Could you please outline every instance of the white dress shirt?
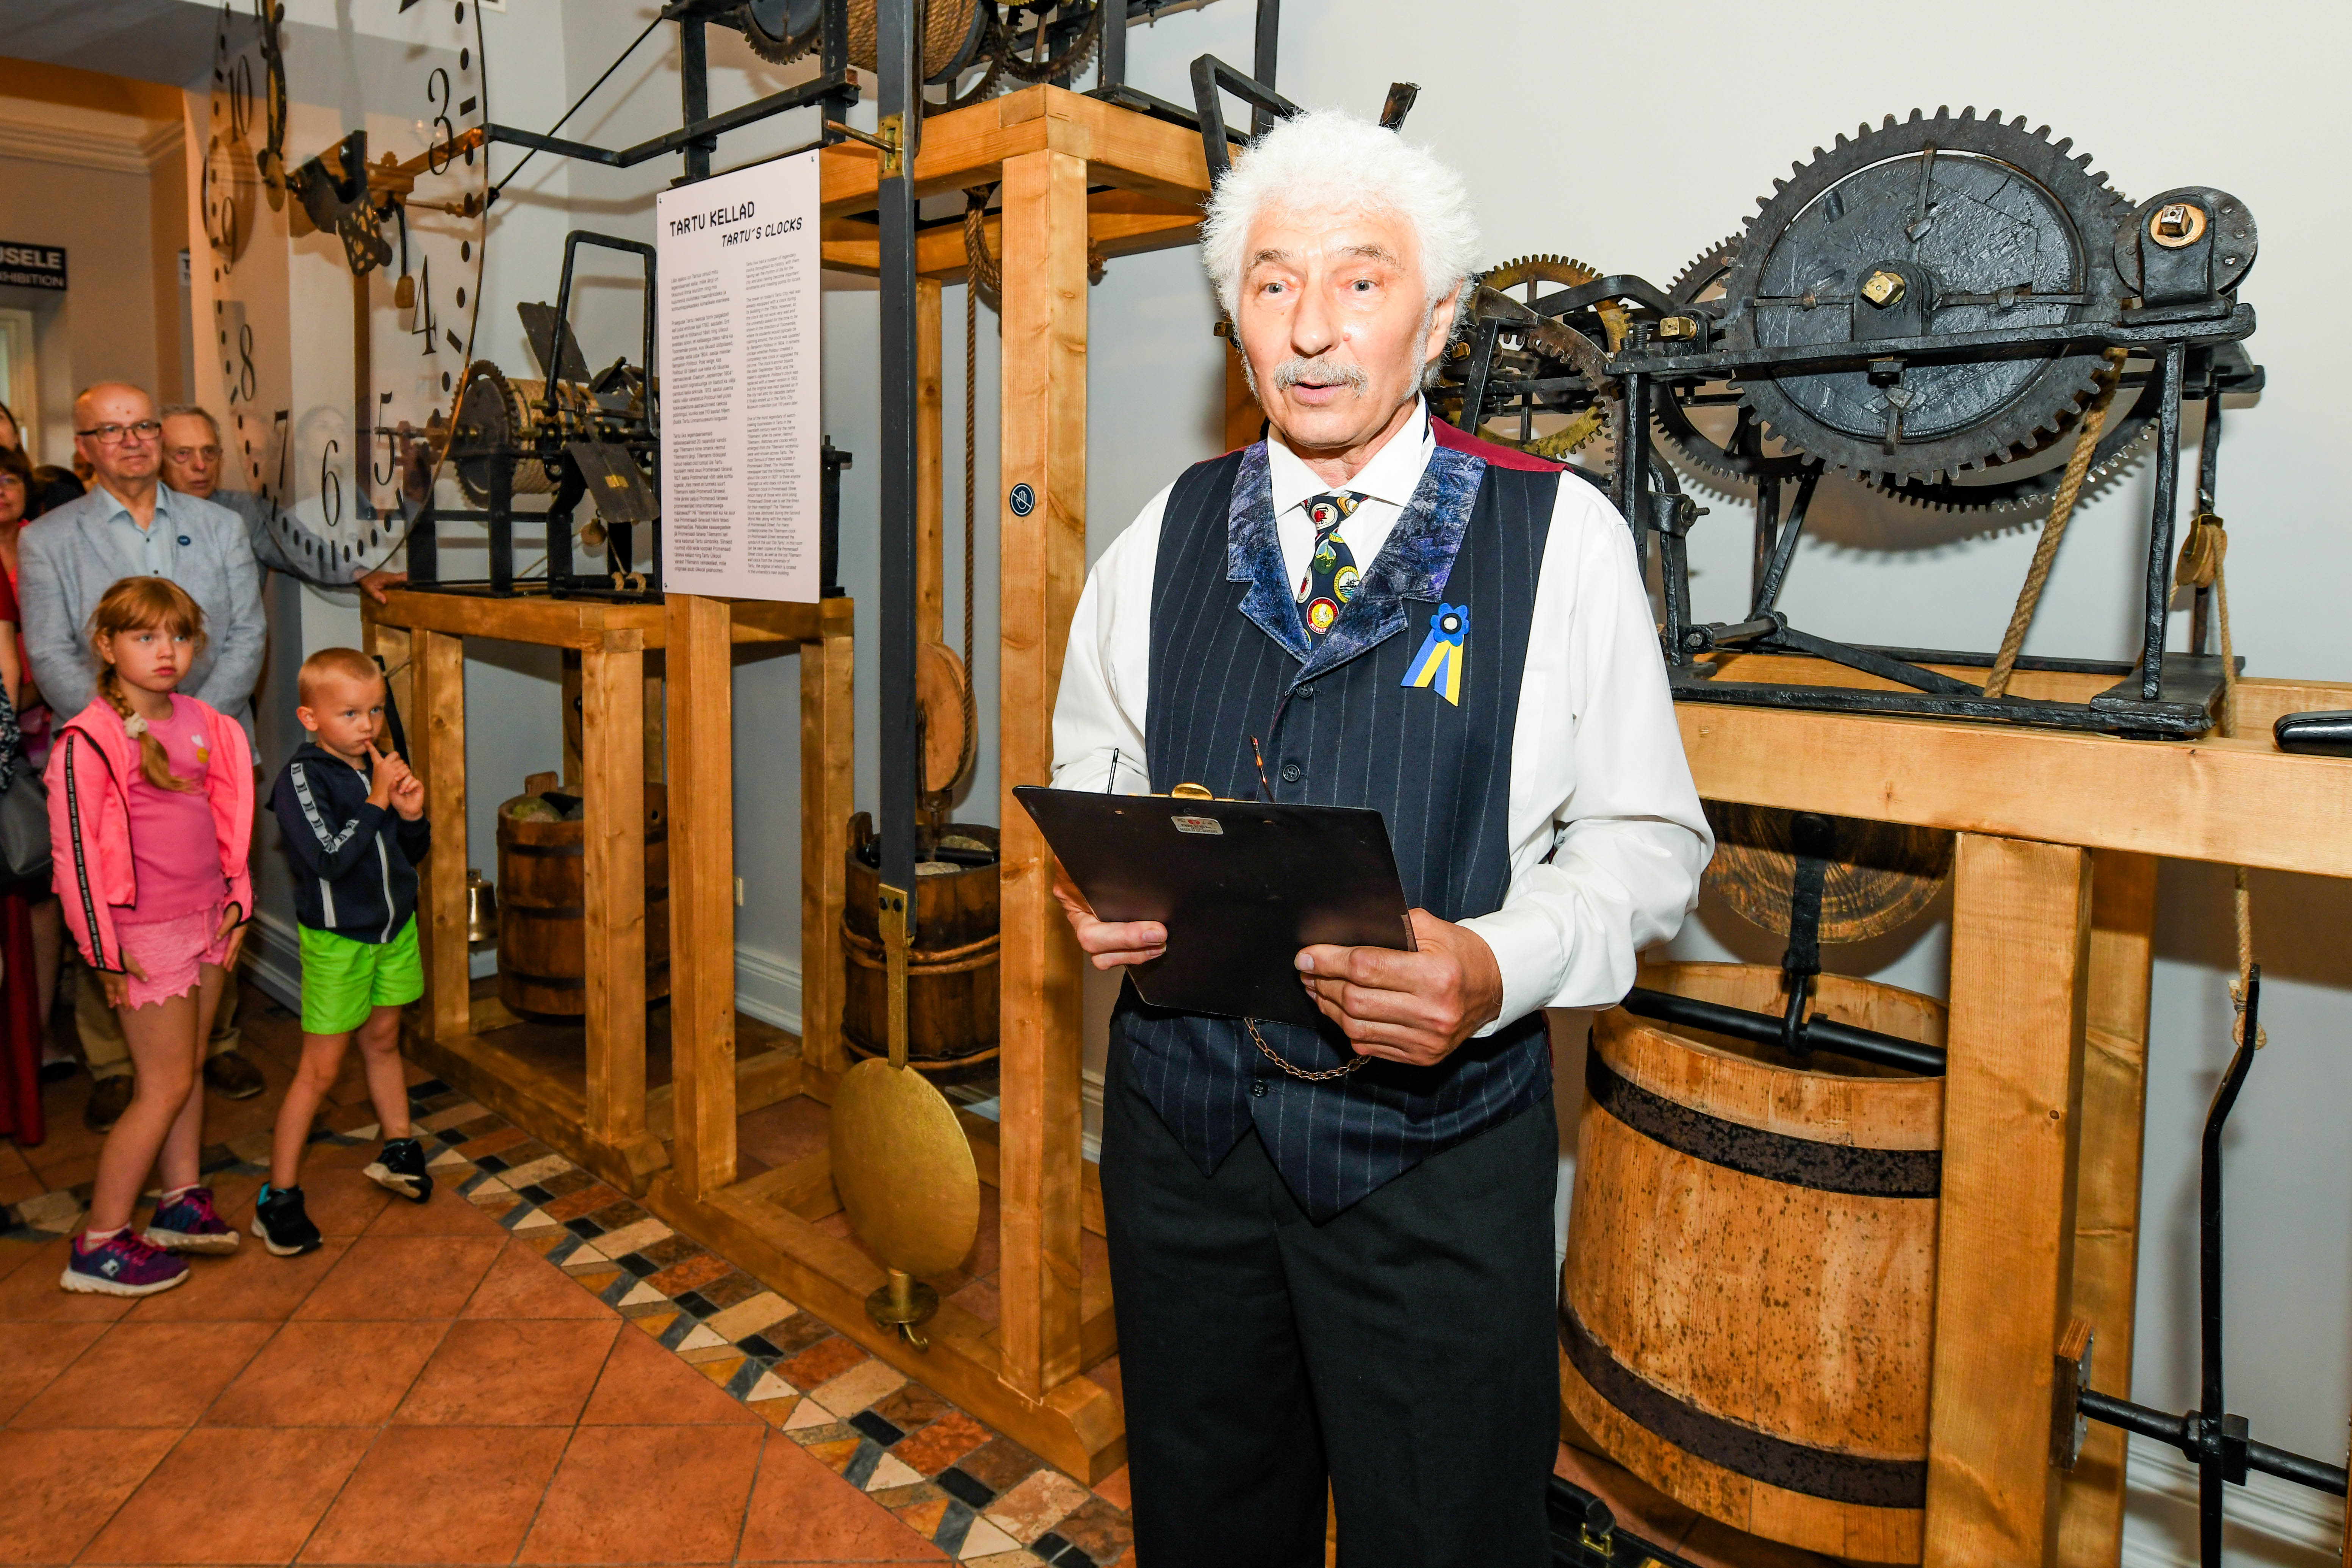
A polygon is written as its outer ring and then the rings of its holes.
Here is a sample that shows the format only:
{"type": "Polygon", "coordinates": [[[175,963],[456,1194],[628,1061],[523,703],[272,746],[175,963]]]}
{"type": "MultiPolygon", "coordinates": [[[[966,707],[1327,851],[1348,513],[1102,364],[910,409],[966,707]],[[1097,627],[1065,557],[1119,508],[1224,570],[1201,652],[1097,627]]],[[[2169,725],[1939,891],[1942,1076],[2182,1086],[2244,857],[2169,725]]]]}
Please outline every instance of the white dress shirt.
{"type": "MultiPolygon", "coordinates": [[[[1572,475],[1561,476],[1538,575],[1513,737],[1509,788],[1510,880],[1501,910],[1462,921],[1494,951],[1505,992],[1496,1029],[1538,1007],[1612,1005],[1633,986],[1639,951],[1672,937],[1692,908],[1713,846],[1681,745],[1649,600],[1636,572],[1629,529],[1599,490],[1572,475]]],[[[1055,714],[1055,786],[1144,795],[1171,784],[1149,778],[1145,739],[1152,592],[1167,489],[1106,550],[1090,573],[1072,624],[1055,714]]],[[[1338,530],[1361,568],[1370,568],[1419,482],[1434,446],[1424,405],[1344,486],[1327,486],[1275,434],[1267,444],[1277,534],[1294,586],[1306,581],[1315,542],[1304,501],[1328,489],[1350,489],[1366,498],[1338,530]]]]}

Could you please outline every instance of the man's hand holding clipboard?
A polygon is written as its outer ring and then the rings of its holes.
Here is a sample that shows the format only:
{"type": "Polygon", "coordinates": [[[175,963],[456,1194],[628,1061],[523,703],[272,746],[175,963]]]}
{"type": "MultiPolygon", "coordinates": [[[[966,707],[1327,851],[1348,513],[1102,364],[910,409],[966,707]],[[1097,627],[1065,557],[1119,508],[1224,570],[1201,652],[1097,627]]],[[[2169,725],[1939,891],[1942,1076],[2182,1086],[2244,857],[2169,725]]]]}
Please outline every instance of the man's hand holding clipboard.
{"type": "MultiPolygon", "coordinates": [[[[1492,951],[1475,932],[1416,908],[1406,913],[1413,950],[1364,943],[1309,942],[1297,948],[1292,960],[1299,983],[1318,1011],[1342,1030],[1360,1054],[1411,1065],[1434,1065],[1501,1012],[1502,978],[1492,951]]],[[[1100,971],[1150,964],[1168,953],[1169,928],[1160,920],[1104,920],[1057,858],[1054,889],[1081,946],[1100,971]]],[[[1043,827],[1048,824],[1045,797],[1065,792],[1017,791],[1043,827]]],[[[1131,808],[1170,797],[1115,796],[1131,808]]]]}

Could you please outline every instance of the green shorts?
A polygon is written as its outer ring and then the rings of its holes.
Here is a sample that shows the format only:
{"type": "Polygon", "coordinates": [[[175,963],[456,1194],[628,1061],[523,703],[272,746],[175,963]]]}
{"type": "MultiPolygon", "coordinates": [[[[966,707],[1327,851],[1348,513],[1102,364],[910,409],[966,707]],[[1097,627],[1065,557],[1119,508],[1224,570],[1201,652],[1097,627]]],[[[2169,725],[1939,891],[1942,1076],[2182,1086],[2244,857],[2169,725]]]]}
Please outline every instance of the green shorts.
{"type": "Polygon", "coordinates": [[[376,1006],[406,1005],[422,997],[424,986],[416,922],[413,915],[389,942],[367,943],[330,931],[299,927],[302,969],[301,1026],[306,1033],[322,1035],[346,1034],[366,1022],[376,1006]]]}

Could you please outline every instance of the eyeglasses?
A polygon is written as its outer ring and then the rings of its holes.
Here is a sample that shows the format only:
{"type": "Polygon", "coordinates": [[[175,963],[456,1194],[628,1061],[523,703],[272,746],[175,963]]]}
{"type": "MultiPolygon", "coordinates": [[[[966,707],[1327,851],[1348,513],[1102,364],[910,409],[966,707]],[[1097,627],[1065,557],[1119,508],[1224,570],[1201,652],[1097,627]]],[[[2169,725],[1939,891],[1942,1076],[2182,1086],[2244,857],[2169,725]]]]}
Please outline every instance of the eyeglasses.
{"type": "Polygon", "coordinates": [[[176,462],[186,463],[201,458],[207,463],[216,462],[222,458],[223,448],[216,444],[199,447],[181,447],[166,448],[165,455],[176,462]]]}
{"type": "Polygon", "coordinates": [[[159,421],[150,419],[129,425],[109,423],[74,432],[79,437],[93,438],[102,445],[114,446],[133,438],[141,443],[158,438],[162,427],[159,421]]]}

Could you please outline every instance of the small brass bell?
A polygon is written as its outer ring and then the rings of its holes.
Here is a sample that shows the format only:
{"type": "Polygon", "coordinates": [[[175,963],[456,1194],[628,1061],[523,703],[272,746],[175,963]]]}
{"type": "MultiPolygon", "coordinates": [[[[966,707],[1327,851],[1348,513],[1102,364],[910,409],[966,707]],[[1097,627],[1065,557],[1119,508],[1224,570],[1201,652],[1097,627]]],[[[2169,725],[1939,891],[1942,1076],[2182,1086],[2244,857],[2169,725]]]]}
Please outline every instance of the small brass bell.
{"type": "Polygon", "coordinates": [[[496,941],[499,933],[497,903],[495,887],[478,868],[469,868],[467,879],[467,939],[469,946],[484,945],[496,941]]]}

